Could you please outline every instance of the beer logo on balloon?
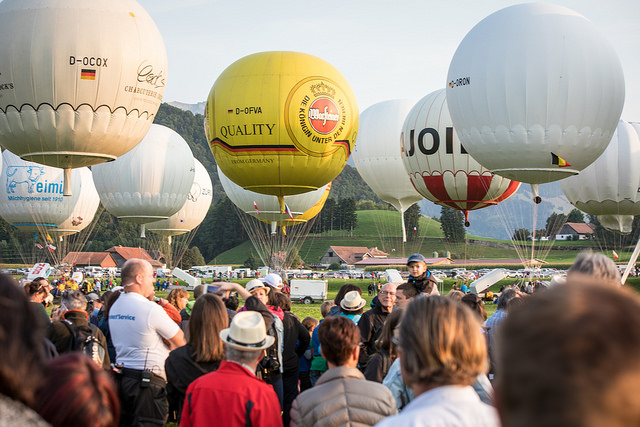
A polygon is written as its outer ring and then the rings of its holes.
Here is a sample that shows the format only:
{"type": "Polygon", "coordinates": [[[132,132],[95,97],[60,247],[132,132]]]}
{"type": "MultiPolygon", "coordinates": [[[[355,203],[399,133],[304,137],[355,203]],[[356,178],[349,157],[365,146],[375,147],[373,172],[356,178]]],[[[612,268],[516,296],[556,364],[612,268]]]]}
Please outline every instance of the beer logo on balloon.
{"type": "Polygon", "coordinates": [[[320,98],[315,100],[309,109],[309,118],[310,124],[318,133],[325,134],[330,134],[335,129],[339,122],[340,116],[337,105],[330,99],[328,98],[320,98]]]}
{"type": "Polygon", "coordinates": [[[344,148],[349,156],[353,142],[352,133],[353,119],[347,95],[341,87],[329,79],[317,77],[310,77],[301,81],[292,89],[287,98],[285,106],[285,127],[296,148],[306,154],[318,157],[330,156],[340,148],[344,148]]]}

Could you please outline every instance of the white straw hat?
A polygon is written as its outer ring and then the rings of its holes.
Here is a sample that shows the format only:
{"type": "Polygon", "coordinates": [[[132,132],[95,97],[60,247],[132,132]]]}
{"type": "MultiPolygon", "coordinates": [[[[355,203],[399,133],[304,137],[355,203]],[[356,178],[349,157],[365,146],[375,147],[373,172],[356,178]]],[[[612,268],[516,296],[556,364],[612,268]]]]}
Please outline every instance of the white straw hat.
{"type": "Polygon", "coordinates": [[[251,293],[256,290],[262,288],[266,290],[264,291],[268,294],[270,290],[271,289],[260,280],[258,279],[252,279],[245,285],[245,289],[249,292],[251,293]]]}
{"type": "Polygon", "coordinates": [[[356,311],[364,307],[367,301],[360,296],[359,292],[354,290],[346,293],[343,299],[340,304],[341,308],[345,310],[352,311],[356,311]]]}
{"type": "Polygon", "coordinates": [[[233,318],[230,327],[221,331],[220,336],[227,346],[240,350],[247,351],[259,351],[267,348],[274,344],[275,338],[266,334],[266,329],[262,315],[254,311],[244,311],[236,314],[233,318]]]}

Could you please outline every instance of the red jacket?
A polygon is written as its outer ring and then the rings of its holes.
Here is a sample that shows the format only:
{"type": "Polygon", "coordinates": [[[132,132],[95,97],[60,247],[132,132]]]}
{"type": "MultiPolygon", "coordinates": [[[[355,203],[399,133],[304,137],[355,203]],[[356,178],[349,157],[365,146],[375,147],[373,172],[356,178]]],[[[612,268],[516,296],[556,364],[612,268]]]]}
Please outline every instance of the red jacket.
{"type": "Polygon", "coordinates": [[[272,386],[257,378],[243,366],[234,362],[222,361],[218,370],[200,377],[191,383],[187,390],[180,425],[181,427],[218,425],[243,427],[249,425],[246,421],[246,415],[249,414],[252,426],[279,427],[283,425],[279,400],[272,386]]]}

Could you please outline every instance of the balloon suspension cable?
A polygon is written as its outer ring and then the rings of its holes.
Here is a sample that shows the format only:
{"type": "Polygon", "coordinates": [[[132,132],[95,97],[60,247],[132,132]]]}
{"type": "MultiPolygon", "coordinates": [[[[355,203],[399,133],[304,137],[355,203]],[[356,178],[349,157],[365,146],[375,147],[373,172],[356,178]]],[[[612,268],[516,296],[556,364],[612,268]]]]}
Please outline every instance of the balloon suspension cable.
{"type": "Polygon", "coordinates": [[[529,184],[531,185],[531,189],[534,196],[534,202],[536,205],[541,203],[542,199],[539,194],[539,184],[529,184]]]}
{"type": "Polygon", "coordinates": [[[622,277],[621,280],[621,284],[624,285],[631,271],[637,260],[640,253],[640,237],[636,245],[622,277]]]}
{"type": "Polygon", "coordinates": [[[62,171],[64,171],[63,192],[63,196],[72,196],[71,177],[72,169],[70,168],[66,168],[62,171]]]}
{"type": "Polygon", "coordinates": [[[531,268],[533,268],[535,256],[534,255],[536,236],[537,214],[538,216],[538,204],[534,204],[533,219],[532,234],[531,255],[531,268]]]}

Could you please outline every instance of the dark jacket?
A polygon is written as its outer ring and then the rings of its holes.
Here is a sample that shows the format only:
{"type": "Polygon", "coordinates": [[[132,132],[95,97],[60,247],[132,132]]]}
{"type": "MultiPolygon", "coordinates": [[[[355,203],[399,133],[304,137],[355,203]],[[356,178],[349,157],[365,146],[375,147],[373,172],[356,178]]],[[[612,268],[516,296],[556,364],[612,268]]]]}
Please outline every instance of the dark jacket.
{"type": "Polygon", "coordinates": [[[283,360],[283,375],[289,375],[296,374],[299,370],[300,357],[303,356],[310,343],[311,338],[308,331],[295,316],[286,311],[283,321],[284,337],[283,360]]]}
{"type": "MultiPolygon", "coordinates": [[[[47,330],[47,336],[55,346],[58,353],[61,354],[68,353],[71,345],[71,333],[67,326],[60,321],[51,322],[47,330]]],[[[77,326],[84,326],[89,325],[92,327],[94,335],[98,339],[105,350],[107,349],[107,341],[103,333],[94,325],[89,324],[88,316],[87,312],[80,310],[70,310],[64,313],[64,318],[77,326]]],[[[102,367],[106,370],[110,370],[110,357],[106,351],[102,367]]]]}
{"type": "Polygon", "coordinates": [[[420,276],[416,277],[409,276],[408,283],[413,285],[417,289],[418,293],[423,293],[427,295],[439,295],[438,288],[438,284],[432,273],[428,270],[420,276]]]}
{"type": "Polygon", "coordinates": [[[383,311],[380,302],[377,302],[373,308],[363,313],[357,325],[360,332],[361,338],[359,362],[360,369],[364,371],[369,357],[373,355],[376,352],[375,343],[381,332],[385,321],[389,313],[383,311]]]}
{"type": "Polygon", "coordinates": [[[217,370],[221,361],[205,362],[196,362],[194,352],[191,346],[188,344],[171,351],[165,362],[165,369],[167,377],[167,396],[169,403],[169,421],[181,419],[181,414],[187,388],[195,379],[207,373],[217,370]]]}

